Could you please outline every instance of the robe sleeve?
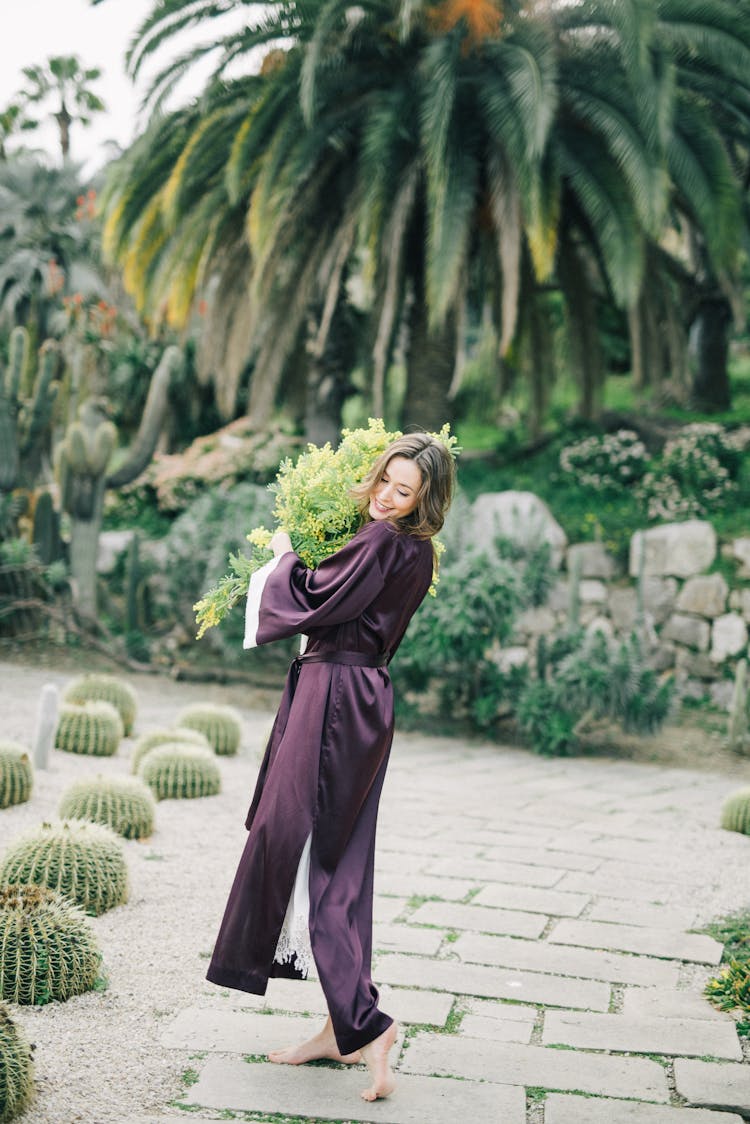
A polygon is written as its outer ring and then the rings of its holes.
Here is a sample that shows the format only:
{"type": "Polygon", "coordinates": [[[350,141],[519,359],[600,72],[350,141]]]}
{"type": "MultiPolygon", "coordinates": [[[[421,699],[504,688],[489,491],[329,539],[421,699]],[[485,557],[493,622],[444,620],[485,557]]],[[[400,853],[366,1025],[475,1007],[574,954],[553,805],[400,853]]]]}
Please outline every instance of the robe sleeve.
{"type": "MultiPolygon", "coordinates": [[[[265,581],[259,597],[258,622],[254,640],[259,644],[290,637],[317,627],[329,627],[356,619],[375,599],[384,587],[384,558],[396,532],[376,522],[365,526],[349,543],[325,560],[314,570],[309,569],[293,551],[273,560],[277,564],[264,575],[265,581]]],[[[246,634],[245,647],[253,646],[246,634]]]]}

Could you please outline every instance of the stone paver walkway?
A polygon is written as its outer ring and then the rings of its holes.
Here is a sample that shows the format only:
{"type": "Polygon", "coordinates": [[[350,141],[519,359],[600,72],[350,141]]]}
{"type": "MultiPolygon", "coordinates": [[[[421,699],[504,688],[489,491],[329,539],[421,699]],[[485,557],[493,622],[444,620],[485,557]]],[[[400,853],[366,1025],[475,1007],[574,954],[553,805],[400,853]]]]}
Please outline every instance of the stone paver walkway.
{"type": "Polygon", "coordinates": [[[332,1066],[277,1067],[263,1060],[267,1049],[309,1036],[326,1008],[317,982],[272,981],[265,999],[221,991],[181,1013],[164,1028],[162,1042],[193,1065],[198,1080],[182,1097],[194,1121],[219,1119],[220,1111],[385,1124],[453,1124],[461,1118],[483,1124],[736,1124],[750,1113],[750,1074],[732,1016],[714,1011],[700,992],[721,958],[722,946],[693,928],[750,901],[750,839],[717,829],[721,803],[738,784],[725,777],[594,759],[541,760],[523,752],[412,736],[398,737],[383,802],[379,833],[375,912],[375,974],[384,1006],[402,1026],[397,1051],[398,1089],[392,1099],[372,1105],[359,1101],[363,1070],[332,1066]]]}

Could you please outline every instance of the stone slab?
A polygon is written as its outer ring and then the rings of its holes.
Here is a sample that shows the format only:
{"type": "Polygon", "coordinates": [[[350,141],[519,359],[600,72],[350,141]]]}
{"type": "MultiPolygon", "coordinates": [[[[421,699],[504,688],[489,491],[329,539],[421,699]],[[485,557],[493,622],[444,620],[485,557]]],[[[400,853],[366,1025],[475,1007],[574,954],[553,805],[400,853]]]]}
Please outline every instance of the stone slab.
{"type": "Polygon", "coordinates": [[[706,1055],[736,1061],[742,1061],[742,1053],[734,1026],[724,1023],[691,1019],[642,1017],[638,1018],[621,1014],[592,1014],[585,1012],[548,1011],[545,1017],[543,1040],[544,1045],[563,1045],[585,1049],[597,1049],[645,1054],[676,1055],[701,1057],[706,1055]]]}
{"type": "Polygon", "coordinates": [[[551,867],[574,871],[593,871],[604,861],[604,857],[574,853],[544,848],[530,848],[511,844],[485,848],[479,857],[487,861],[502,863],[509,862],[535,866],[551,867]]]}
{"type": "Polygon", "coordinates": [[[435,925],[451,929],[469,930],[529,938],[536,938],[540,937],[547,923],[547,917],[543,914],[477,906],[472,904],[465,905],[430,901],[421,905],[409,918],[409,923],[435,925]]]}
{"type": "Polygon", "coordinates": [[[590,1098],[554,1093],[548,1095],[545,1102],[545,1124],[604,1124],[659,1124],[742,1124],[741,1118],[735,1115],[697,1109],[648,1104],[639,1101],[590,1098]]]}
{"type": "Polygon", "coordinates": [[[721,961],[723,946],[711,937],[701,934],[690,934],[678,931],[578,920],[562,919],[549,936],[550,943],[576,945],[599,949],[610,949],[669,959],[683,960],[715,965],[721,961]]]}
{"type": "Polygon", "coordinates": [[[248,1011],[222,1010],[200,1007],[190,1007],[182,1010],[172,1022],[162,1030],[161,1041],[166,1048],[205,1051],[232,1052],[239,1054],[263,1054],[311,1037],[319,1027],[319,1020],[302,1016],[265,1014],[248,1011]]]}
{"type": "Polygon", "coordinates": [[[590,900],[589,894],[563,892],[556,890],[494,883],[484,887],[472,900],[472,904],[500,908],[542,913],[548,915],[578,917],[590,900]]]}
{"type": "Polygon", "coordinates": [[[536,1007],[510,1002],[504,1002],[496,1000],[469,997],[461,1000],[461,1007],[466,1013],[488,1018],[516,1021],[533,1024],[536,1019],[538,1012],[536,1007]]]}
{"type": "Polygon", "coordinates": [[[446,877],[437,877],[423,874],[417,875],[403,875],[392,873],[384,873],[376,877],[375,885],[378,895],[382,895],[411,898],[416,896],[426,898],[438,898],[442,900],[463,901],[471,892],[480,888],[481,882],[478,878],[471,880],[446,877]]]}
{"type": "Polygon", "coordinates": [[[464,960],[475,963],[518,968],[532,971],[551,972],[566,976],[603,980],[613,983],[676,987],[678,980],[678,970],[675,964],[640,956],[624,955],[619,953],[552,945],[548,942],[535,942],[473,934],[462,934],[452,946],[452,950],[464,960]]]}
{"type": "Polygon", "coordinates": [[[384,955],[377,958],[375,978],[391,984],[401,984],[451,992],[455,995],[470,995],[529,1003],[541,1003],[556,1006],[606,1011],[609,1006],[610,988],[605,984],[588,980],[568,979],[543,973],[519,971],[513,968],[499,968],[467,964],[452,960],[424,960],[418,957],[384,955]]]}
{"type": "Polygon", "coordinates": [[[628,987],[624,989],[622,1000],[622,1014],[633,1018],[648,1017],[660,1017],[722,1022],[734,1025],[734,1020],[730,1012],[720,1011],[713,1007],[701,993],[696,991],[667,989],[658,987],[628,987]]]}
{"type": "Polygon", "coordinates": [[[430,928],[420,928],[406,924],[375,924],[373,931],[373,949],[378,950],[387,950],[412,953],[431,956],[436,954],[444,939],[444,933],[438,929],[430,928]]]}
{"type": "Polygon", "coordinates": [[[530,1043],[534,1025],[534,1018],[527,1022],[516,1020],[505,1020],[469,1014],[462,1019],[458,1033],[465,1037],[490,1039],[494,1041],[522,1043],[526,1044],[530,1043]]]}
{"type": "Polygon", "coordinates": [[[373,902],[373,915],[375,923],[392,924],[407,908],[409,899],[406,897],[400,898],[375,895],[373,902]]]}
{"type": "Polygon", "coordinates": [[[691,1105],[738,1113],[745,1115],[750,1114],[750,1065],[731,1063],[724,1064],[688,1059],[678,1059],[674,1062],[676,1091],[691,1105]]]}
{"type": "Polygon", "coordinates": [[[668,1102],[669,1094],[665,1072],[659,1064],[647,1059],[622,1057],[532,1046],[492,1042],[484,1040],[423,1034],[412,1039],[402,1058],[401,1068],[408,1072],[451,1075],[491,1082],[494,1075],[503,1082],[560,1091],[573,1091],[605,1096],[623,1097],[636,1096],[658,1102],[668,1102]]]}
{"type": "MultiPolygon", "coordinates": [[[[270,981],[267,995],[262,997],[235,991],[227,992],[225,1004],[227,1008],[249,1008],[254,1010],[294,1012],[306,1014],[327,1015],[327,1006],[319,984],[296,980],[292,981],[277,978],[270,981]]],[[[400,1023],[444,1026],[452,1009],[454,997],[448,993],[405,987],[390,987],[385,985],[380,987],[380,1007],[400,1023]]],[[[218,992],[213,988],[205,992],[212,1002],[205,1006],[217,1006],[218,992]]]]}
{"type": "Polygon", "coordinates": [[[489,1124],[525,1124],[525,1097],[523,1089],[507,1085],[398,1074],[397,1094],[387,1100],[368,1103],[361,1100],[359,1092],[367,1083],[366,1073],[361,1069],[277,1066],[272,1064],[247,1063],[234,1059],[210,1058],[202,1068],[199,1080],[185,1095],[186,1102],[200,1107],[339,1120],[354,1120],[371,1124],[423,1124],[427,1119],[433,1124],[452,1124],[465,1117],[489,1124]]]}
{"type": "Polygon", "coordinates": [[[553,887],[567,871],[561,868],[556,868],[526,865],[520,863],[494,862],[475,860],[468,862],[462,859],[445,858],[429,864],[425,871],[430,875],[472,879],[480,882],[493,881],[528,886],[553,887]]]}
{"type": "Polygon", "coordinates": [[[568,872],[555,888],[560,891],[612,897],[653,904],[668,904],[674,891],[668,883],[636,878],[621,878],[615,881],[609,876],[605,877],[599,872],[590,873],[580,872],[568,872]]]}
{"type": "Polygon", "coordinates": [[[651,928],[663,928],[681,930],[690,928],[694,924],[696,913],[692,907],[683,907],[660,905],[655,906],[640,902],[631,902],[626,899],[597,899],[587,916],[586,920],[636,925],[651,928]]]}

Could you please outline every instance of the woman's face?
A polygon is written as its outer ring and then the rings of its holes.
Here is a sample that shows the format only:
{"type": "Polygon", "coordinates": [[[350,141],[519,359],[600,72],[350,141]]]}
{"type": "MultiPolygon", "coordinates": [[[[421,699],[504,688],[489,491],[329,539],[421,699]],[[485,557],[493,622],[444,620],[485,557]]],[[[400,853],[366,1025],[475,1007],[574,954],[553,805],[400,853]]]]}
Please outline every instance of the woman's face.
{"type": "Polygon", "coordinates": [[[417,506],[418,494],[422,481],[421,472],[415,461],[395,454],[388,462],[379,482],[376,483],[370,496],[369,515],[374,520],[397,520],[409,515],[417,506]]]}

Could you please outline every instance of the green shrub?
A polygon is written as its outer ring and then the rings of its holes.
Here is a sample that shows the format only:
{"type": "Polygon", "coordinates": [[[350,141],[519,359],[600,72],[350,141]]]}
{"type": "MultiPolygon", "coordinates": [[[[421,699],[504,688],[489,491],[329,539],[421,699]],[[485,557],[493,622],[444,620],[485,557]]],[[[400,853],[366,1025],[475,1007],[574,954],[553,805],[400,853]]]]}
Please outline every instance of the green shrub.
{"type": "Polygon", "coordinates": [[[100,776],[92,779],[84,779],[74,783],[64,794],[59,805],[59,813],[62,819],[86,820],[105,825],[126,839],[141,839],[150,836],[154,829],[155,805],[151,792],[139,779],[126,777],[105,778],[100,776]]]}
{"type": "Polygon", "coordinates": [[[55,824],[45,823],[37,830],[21,837],[7,848],[0,866],[0,885],[20,884],[41,885],[60,892],[91,914],[98,915],[113,907],[124,903],[128,896],[128,880],[126,863],[119,840],[109,828],[91,822],[72,820],[55,824]]]}
{"type": "Polygon", "coordinates": [[[33,785],[33,769],[27,750],[21,745],[11,741],[0,740],[0,808],[5,808],[11,805],[19,804],[29,800],[33,785]]]}
{"type": "Polygon", "coordinates": [[[560,453],[559,462],[562,471],[575,479],[579,485],[598,491],[614,488],[628,488],[642,477],[646,470],[648,459],[647,449],[636,432],[622,429],[615,433],[589,436],[563,448],[560,453]]]}
{"type": "Polygon", "coordinates": [[[62,1001],[92,989],[97,979],[101,958],[93,931],[82,910],[61,894],[42,886],[10,885],[0,888],[0,998],[10,1003],[40,1005],[53,1001],[62,1001]]]}
{"type": "Polygon", "coordinates": [[[186,727],[159,728],[142,735],[135,742],[131,759],[131,771],[135,774],[139,773],[140,766],[146,755],[157,746],[171,742],[183,742],[187,744],[210,750],[211,746],[206,736],[199,731],[186,727]]]}
{"type": "Polygon", "coordinates": [[[660,681],[656,673],[646,666],[637,640],[613,641],[597,630],[592,634],[578,634],[564,637],[548,651],[542,640],[538,657],[537,679],[526,685],[518,700],[517,717],[519,726],[536,752],[549,755],[564,755],[579,750],[585,722],[607,719],[620,725],[627,731],[643,734],[652,732],[661,726],[669,715],[673,702],[674,682],[671,678],[660,681]]]}
{"type": "Polygon", "coordinates": [[[0,1124],[5,1124],[23,1112],[33,1099],[34,1089],[33,1069],[31,1048],[23,1032],[13,1021],[7,1008],[0,1003],[0,1124]]]}
{"type": "Polygon", "coordinates": [[[516,614],[527,602],[519,568],[505,560],[489,559],[484,554],[468,552],[442,569],[437,596],[426,598],[413,620],[397,655],[397,671],[394,677],[399,691],[423,692],[434,685],[438,693],[440,712],[447,716],[466,716],[477,728],[486,729],[492,725],[500,707],[514,695],[525,675],[523,669],[502,670],[492,653],[510,636],[516,614]]]}
{"type": "Polygon", "coordinates": [[[122,721],[124,736],[129,736],[132,731],[137,709],[137,700],[134,690],[126,683],[113,676],[104,674],[87,674],[76,679],[68,685],[63,696],[65,701],[78,705],[94,701],[104,701],[114,706],[119,713],[122,721]]]}
{"type": "Polygon", "coordinates": [[[115,754],[123,736],[123,727],[119,712],[112,704],[101,701],[78,705],[71,703],[62,703],[55,739],[56,748],[72,753],[100,756],[110,756],[115,754]]]}
{"type": "Polygon", "coordinates": [[[724,829],[750,835],[750,787],[745,787],[732,794],[726,801],[722,809],[721,826],[724,829]]]}
{"type": "Polygon", "coordinates": [[[228,756],[236,754],[239,747],[241,735],[241,722],[240,715],[233,707],[209,703],[190,705],[178,714],[178,726],[189,729],[196,730],[204,735],[217,755],[228,756]]]}
{"type": "Polygon", "coordinates": [[[144,759],[140,768],[140,776],[151,789],[158,800],[180,798],[196,798],[218,794],[221,786],[221,775],[214,755],[210,752],[181,743],[168,743],[152,750],[144,759]]]}

